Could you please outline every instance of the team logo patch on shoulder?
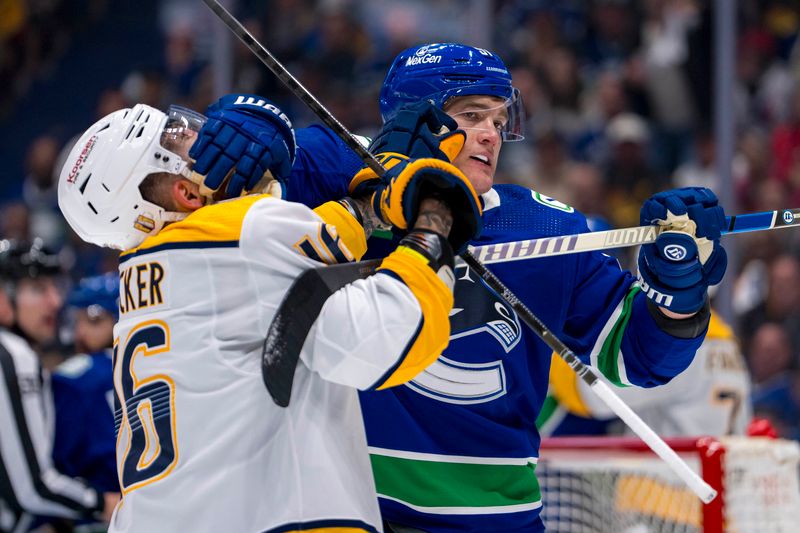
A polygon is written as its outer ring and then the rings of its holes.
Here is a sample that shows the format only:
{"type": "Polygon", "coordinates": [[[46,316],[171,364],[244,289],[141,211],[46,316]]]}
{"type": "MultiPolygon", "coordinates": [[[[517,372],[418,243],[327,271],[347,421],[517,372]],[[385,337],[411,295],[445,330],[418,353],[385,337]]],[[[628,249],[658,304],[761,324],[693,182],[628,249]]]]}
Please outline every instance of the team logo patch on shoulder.
{"type": "Polygon", "coordinates": [[[535,191],[531,191],[533,199],[537,202],[548,207],[556,209],[568,213],[574,213],[574,208],[564,203],[550,197],[541,194],[535,191]]]}

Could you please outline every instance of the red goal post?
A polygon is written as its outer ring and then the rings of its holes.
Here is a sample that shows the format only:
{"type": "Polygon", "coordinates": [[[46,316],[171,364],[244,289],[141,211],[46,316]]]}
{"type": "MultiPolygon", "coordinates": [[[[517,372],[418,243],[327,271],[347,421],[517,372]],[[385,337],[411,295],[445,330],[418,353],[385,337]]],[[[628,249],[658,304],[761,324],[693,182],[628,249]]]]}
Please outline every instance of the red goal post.
{"type": "Polygon", "coordinates": [[[800,447],[797,442],[763,437],[682,438],[664,439],[674,450],[720,494],[711,504],[704,505],[640,439],[633,437],[566,437],[543,439],[536,471],[541,487],[544,507],[542,516],[549,532],[568,533],[730,532],[800,532],[800,447]]]}

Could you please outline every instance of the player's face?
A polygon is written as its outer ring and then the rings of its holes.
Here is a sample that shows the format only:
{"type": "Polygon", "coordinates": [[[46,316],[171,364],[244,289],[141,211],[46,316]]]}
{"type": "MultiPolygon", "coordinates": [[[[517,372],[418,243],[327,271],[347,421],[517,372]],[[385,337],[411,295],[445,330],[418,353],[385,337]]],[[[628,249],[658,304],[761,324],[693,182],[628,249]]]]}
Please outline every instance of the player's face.
{"type": "Polygon", "coordinates": [[[13,309],[4,289],[0,288],[0,327],[10,327],[13,323],[13,309]]]}
{"type": "Polygon", "coordinates": [[[92,313],[86,309],[82,309],[77,312],[75,327],[75,344],[78,351],[90,353],[96,352],[112,346],[113,336],[113,328],[115,321],[112,315],[104,311],[97,313],[92,313]]]}
{"type": "Polygon", "coordinates": [[[162,135],[161,140],[161,145],[165,148],[178,155],[187,162],[191,162],[189,155],[189,150],[197,139],[198,133],[191,129],[187,128],[176,128],[174,129],[165,131],[162,135]]]}
{"type": "Polygon", "coordinates": [[[54,278],[44,277],[33,279],[22,279],[17,284],[15,305],[17,323],[24,333],[37,343],[46,343],[55,339],[58,325],[58,315],[63,303],[63,298],[54,278]]]}
{"type": "Polygon", "coordinates": [[[452,163],[461,170],[470,181],[478,194],[486,193],[492,186],[502,142],[501,132],[508,119],[508,113],[505,100],[497,97],[481,95],[456,97],[443,108],[457,122],[459,129],[466,131],[466,141],[464,147],[452,163]]]}

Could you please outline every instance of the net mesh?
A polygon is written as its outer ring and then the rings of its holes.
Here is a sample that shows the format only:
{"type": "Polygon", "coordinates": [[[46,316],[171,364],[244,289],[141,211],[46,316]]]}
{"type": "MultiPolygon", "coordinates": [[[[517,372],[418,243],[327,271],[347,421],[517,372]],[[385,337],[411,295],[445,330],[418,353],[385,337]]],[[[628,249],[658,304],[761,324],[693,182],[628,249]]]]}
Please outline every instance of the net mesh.
{"type": "Polygon", "coordinates": [[[713,442],[684,439],[669,442],[693,470],[702,474],[711,485],[720,489],[720,498],[705,508],[699,500],[662,461],[635,439],[551,439],[544,442],[537,470],[543,497],[543,518],[549,532],[585,533],[712,532],[800,532],[800,489],[798,485],[798,466],[800,462],[800,447],[794,442],[754,438],[728,438],[713,442]],[[709,442],[714,450],[724,450],[724,454],[708,452],[709,442]]]}

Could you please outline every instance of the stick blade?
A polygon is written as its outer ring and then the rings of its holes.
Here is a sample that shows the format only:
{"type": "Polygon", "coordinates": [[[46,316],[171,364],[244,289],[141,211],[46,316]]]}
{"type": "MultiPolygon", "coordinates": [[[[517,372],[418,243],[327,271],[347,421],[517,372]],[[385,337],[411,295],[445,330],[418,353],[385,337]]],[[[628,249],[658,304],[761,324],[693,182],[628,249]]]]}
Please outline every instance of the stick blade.
{"type": "Polygon", "coordinates": [[[344,286],[359,279],[364,279],[373,274],[381,260],[371,260],[309,269],[296,278],[284,297],[271,323],[264,341],[262,356],[262,379],[273,401],[281,407],[287,407],[290,400],[295,372],[301,351],[308,334],[327,300],[332,294],[344,286]]]}

